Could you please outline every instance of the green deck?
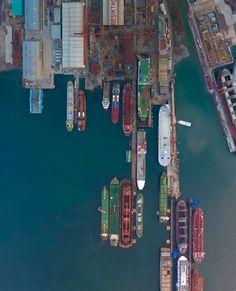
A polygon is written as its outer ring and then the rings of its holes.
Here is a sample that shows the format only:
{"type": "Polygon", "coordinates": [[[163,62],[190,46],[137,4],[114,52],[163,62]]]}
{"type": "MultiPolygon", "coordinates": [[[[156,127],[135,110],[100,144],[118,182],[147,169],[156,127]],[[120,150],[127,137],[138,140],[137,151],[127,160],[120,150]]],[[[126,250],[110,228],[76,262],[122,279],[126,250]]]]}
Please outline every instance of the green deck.
{"type": "Polygon", "coordinates": [[[144,58],[140,60],[138,66],[138,85],[150,85],[150,58],[144,58]]]}
{"type": "Polygon", "coordinates": [[[109,234],[115,234],[119,235],[119,182],[117,178],[115,177],[111,180],[110,189],[110,204],[109,223],[109,234]]]}
{"type": "Polygon", "coordinates": [[[109,194],[108,190],[106,186],[105,185],[102,189],[101,196],[101,234],[107,234],[108,236],[108,227],[109,209],[109,194]]]}
{"type": "Polygon", "coordinates": [[[143,121],[145,121],[147,119],[149,110],[149,99],[150,95],[149,88],[150,90],[149,86],[138,85],[138,112],[139,118],[143,121]]]}
{"type": "Polygon", "coordinates": [[[166,222],[167,222],[169,218],[168,217],[167,213],[168,203],[168,191],[167,180],[167,176],[166,172],[163,172],[160,178],[160,187],[159,204],[159,218],[161,223],[166,222]]]}

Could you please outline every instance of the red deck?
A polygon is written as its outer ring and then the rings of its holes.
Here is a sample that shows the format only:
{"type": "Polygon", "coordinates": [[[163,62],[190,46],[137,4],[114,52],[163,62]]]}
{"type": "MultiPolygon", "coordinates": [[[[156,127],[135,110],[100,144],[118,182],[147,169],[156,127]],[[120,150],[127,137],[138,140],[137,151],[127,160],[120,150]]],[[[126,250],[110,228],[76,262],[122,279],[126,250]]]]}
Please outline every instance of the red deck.
{"type": "Polygon", "coordinates": [[[124,88],[123,93],[123,130],[125,135],[128,136],[130,135],[133,129],[132,114],[132,85],[129,83],[127,83],[124,88]]]}
{"type": "Polygon", "coordinates": [[[86,98],[84,93],[81,89],[78,93],[78,97],[76,107],[77,114],[76,116],[77,122],[77,126],[79,131],[84,131],[86,126],[86,98]]]}
{"type": "Polygon", "coordinates": [[[131,246],[132,244],[132,185],[131,181],[127,180],[125,180],[121,182],[121,203],[120,201],[121,209],[121,213],[120,217],[121,221],[120,222],[121,228],[120,243],[119,243],[121,247],[127,248],[131,246]]]}
{"type": "Polygon", "coordinates": [[[192,235],[193,241],[193,256],[194,262],[198,264],[201,263],[204,258],[205,255],[204,250],[204,224],[203,211],[201,208],[197,208],[194,212],[193,219],[192,235]]]}
{"type": "Polygon", "coordinates": [[[204,283],[204,281],[202,277],[200,277],[199,271],[197,269],[193,269],[192,271],[191,284],[191,291],[203,291],[204,283]]]}

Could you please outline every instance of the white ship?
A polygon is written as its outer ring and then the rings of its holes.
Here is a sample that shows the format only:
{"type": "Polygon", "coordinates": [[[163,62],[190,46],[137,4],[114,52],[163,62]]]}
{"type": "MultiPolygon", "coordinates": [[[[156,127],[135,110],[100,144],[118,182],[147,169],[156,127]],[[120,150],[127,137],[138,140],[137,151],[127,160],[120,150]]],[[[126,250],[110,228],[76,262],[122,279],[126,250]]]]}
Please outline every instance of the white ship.
{"type": "Polygon", "coordinates": [[[147,153],[146,144],[146,133],[144,130],[140,130],[138,131],[137,132],[137,185],[139,190],[141,190],[143,189],[145,185],[146,167],[146,151],[147,153]]]}
{"type": "Polygon", "coordinates": [[[189,285],[189,270],[188,261],[186,257],[185,256],[181,256],[178,260],[177,269],[177,291],[188,291],[189,285]]]}
{"type": "Polygon", "coordinates": [[[110,103],[110,83],[105,82],[103,86],[103,93],[102,104],[105,111],[107,111],[109,107],[110,103]]]}
{"type": "Polygon", "coordinates": [[[74,118],[74,86],[72,81],[69,81],[67,84],[67,114],[66,127],[69,132],[71,132],[73,130],[74,118]]]}
{"type": "Polygon", "coordinates": [[[163,166],[167,166],[170,162],[170,109],[169,105],[164,105],[160,107],[159,116],[159,128],[158,147],[158,159],[159,163],[163,166]]]}
{"type": "Polygon", "coordinates": [[[177,123],[184,126],[189,127],[191,127],[191,122],[184,121],[182,120],[178,120],[177,123]]]}

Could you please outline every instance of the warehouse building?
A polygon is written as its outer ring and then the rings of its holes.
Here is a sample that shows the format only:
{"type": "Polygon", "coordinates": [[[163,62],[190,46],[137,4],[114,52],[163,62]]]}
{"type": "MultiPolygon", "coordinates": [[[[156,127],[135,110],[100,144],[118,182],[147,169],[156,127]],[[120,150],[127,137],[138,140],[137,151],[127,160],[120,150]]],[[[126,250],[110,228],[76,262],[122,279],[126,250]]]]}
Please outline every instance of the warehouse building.
{"type": "Polygon", "coordinates": [[[23,0],[12,0],[12,16],[23,16],[23,0]]]}
{"type": "Polygon", "coordinates": [[[124,25],[124,0],[103,0],[103,25],[124,25]]]}
{"type": "Polygon", "coordinates": [[[43,10],[42,0],[25,0],[25,29],[28,30],[39,30],[42,28],[43,10]]]}
{"type": "Polygon", "coordinates": [[[84,28],[84,7],[83,3],[75,2],[70,3],[62,3],[62,68],[83,68],[85,64],[84,57],[84,38],[83,34],[84,28]]]}
{"type": "Polygon", "coordinates": [[[42,41],[38,40],[25,40],[27,41],[23,41],[23,79],[27,81],[33,81],[31,82],[38,80],[42,75],[42,57],[43,59],[42,52],[42,47],[43,49],[42,41]]]}

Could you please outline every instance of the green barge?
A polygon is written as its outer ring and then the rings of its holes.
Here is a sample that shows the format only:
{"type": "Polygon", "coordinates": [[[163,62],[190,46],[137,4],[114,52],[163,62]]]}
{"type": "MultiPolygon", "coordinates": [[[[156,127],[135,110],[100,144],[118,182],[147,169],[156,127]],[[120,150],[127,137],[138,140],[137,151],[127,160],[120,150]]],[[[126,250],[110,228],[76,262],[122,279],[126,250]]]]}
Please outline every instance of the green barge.
{"type": "Polygon", "coordinates": [[[119,220],[120,219],[119,214],[119,204],[120,196],[119,198],[120,187],[118,179],[115,177],[111,180],[110,187],[110,199],[109,206],[110,204],[109,219],[109,233],[110,245],[113,246],[118,246],[119,240],[120,225],[119,220]]]}
{"type": "Polygon", "coordinates": [[[159,219],[160,223],[167,223],[169,219],[168,212],[168,191],[167,176],[166,172],[163,172],[160,178],[160,185],[159,202],[159,219]]]}
{"type": "Polygon", "coordinates": [[[108,238],[108,232],[109,220],[108,222],[109,216],[109,194],[108,190],[106,186],[103,186],[101,193],[101,206],[100,210],[101,214],[101,237],[103,240],[107,240],[108,238]]]}

